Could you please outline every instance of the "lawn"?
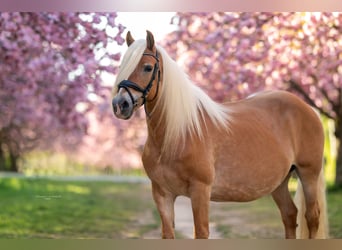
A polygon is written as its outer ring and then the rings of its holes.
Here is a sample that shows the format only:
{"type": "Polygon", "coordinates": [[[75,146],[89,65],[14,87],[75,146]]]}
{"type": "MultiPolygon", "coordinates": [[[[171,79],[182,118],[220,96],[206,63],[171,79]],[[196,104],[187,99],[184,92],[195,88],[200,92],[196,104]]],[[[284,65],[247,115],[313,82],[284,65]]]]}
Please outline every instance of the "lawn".
{"type": "MultiPolygon", "coordinates": [[[[46,238],[69,239],[116,239],[139,238],[148,233],[155,230],[158,238],[160,222],[151,194],[150,186],[146,184],[118,183],[98,181],[56,181],[44,179],[26,178],[21,179],[15,178],[0,178],[0,238],[46,238]]],[[[250,203],[213,203],[210,212],[210,221],[215,223],[224,238],[283,238],[283,228],[278,210],[270,197],[266,197],[250,203]]],[[[329,191],[327,195],[331,238],[342,238],[342,189],[329,191]]]]}
{"type": "Polygon", "coordinates": [[[78,238],[138,238],[144,231],[159,227],[155,220],[149,221],[142,225],[137,225],[138,218],[148,211],[153,211],[154,206],[148,185],[144,184],[133,184],[108,182],[56,181],[40,179],[21,179],[12,178],[8,179],[0,179],[0,238],[78,238]]]}
{"type": "Polygon", "coordinates": [[[330,231],[330,237],[333,238],[337,238],[342,239],[342,189],[339,189],[335,190],[331,190],[328,194],[327,198],[328,206],[329,219],[330,231]]]}

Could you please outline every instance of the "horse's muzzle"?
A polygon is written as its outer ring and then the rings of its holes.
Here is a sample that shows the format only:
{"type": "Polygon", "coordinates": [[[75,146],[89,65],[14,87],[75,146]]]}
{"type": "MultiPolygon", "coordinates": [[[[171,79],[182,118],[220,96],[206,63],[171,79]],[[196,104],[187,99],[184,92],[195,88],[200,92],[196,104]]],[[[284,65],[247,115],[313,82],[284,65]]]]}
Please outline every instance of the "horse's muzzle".
{"type": "Polygon", "coordinates": [[[126,120],[130,118],[132,116],[133,112],[133,105],[131,102],[131,101],[124,97],[120,96],[117,96],[113,98],[112,103],[113,111],[116,117],[120,119],[124,119],[126,120]]]}

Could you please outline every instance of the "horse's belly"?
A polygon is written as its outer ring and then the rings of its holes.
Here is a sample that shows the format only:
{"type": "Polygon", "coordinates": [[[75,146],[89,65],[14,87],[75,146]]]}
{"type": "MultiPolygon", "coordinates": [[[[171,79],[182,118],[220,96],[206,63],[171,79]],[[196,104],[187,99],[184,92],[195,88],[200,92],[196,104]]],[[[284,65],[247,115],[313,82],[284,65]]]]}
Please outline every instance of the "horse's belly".
{"type": "Polygon", "coordinates": [[[243,131],[245,136],[238,136],[232,139],[229,143],[221,142],[221,146],[216,154],[215,171],[215,176],[212,188],[212,200],[219,201],[249,201],[254,200],[271,193],[284,181],[292,164],[292,154],[283,150],[284,146],[279,144],[271,135],[267,137],[258,135],[258,133],[247,134],[252,131],[243,131]]]}
{"type": "Polygon", "coordinates": [[[255,168],[248,169],[241,167],[235,167],[231,168],[227,167],[222,167],[216,171],[214,182],[212,186],[211,196],[211,200],[216,201],[236,201],[241,202],[254,200],[271,193],[281,184],[288,173],[287,169],[269,165],[268,169],[277,169],[277,171],[273,171],[265,170],[268,168],[264,166],[261,168],[255,168]]]}
{"type": "Polygon", "coordinates": [[[211,194],[211,198],[209,198],[213,201],[223,202],[227,201],[246,202],[258,199],[259,198],[272,192],[274,188],[272,187],[259,187],[255,189],[256,188],[246,186],[238,185],[233,186],[227,185],[222,186],[214,185],[213,184],[211,194]]]}

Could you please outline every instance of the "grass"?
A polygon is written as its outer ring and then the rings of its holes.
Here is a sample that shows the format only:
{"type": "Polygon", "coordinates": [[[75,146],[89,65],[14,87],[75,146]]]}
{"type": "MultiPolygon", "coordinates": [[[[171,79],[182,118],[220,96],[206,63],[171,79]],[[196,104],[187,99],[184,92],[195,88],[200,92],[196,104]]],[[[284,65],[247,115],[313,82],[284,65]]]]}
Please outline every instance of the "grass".
{"type": "Polygon", "coordinates": [[[330,231],[330,237],[333,238],[337,238],[342,239],[342,192],[342,188],[338,189],[333,189],[328,192],[327,200],[328,204],[328,211],[330,231]]]}
{"type": "Polygon", "coordinates": [[[136,176],[145,176],[145,172],[141,166],[133,166],[124,168],[120,168],[111,166],[103,167],[79,162],[74,159],[70,156],[64,153],[60,153],[44,151],[33,151],[25,154],[19,161],[19,171],[27,176],[64,176],[87,175],[113,175],[136,176]]]}
{"type": "MultiPolygon", "coordinates": [[[[284,238],[284,230],[279,211],[271,197],[268,196],[252,202],[246,203],[226,203],[214,205],[211,212],[213,214],[212,219],[216,224],[218,229],[222,234],[224,238],[284,238]]],[[[328,214],[329,222],[330,238],[342,238],[342,189],[336,189],[327,191],[328,214]]]]}
{"type": "MultiPolygon", "coordinates": [[[[144,233],[157,229],[160,225],[159,217],[152,199],[150,187],[145,184],[136,184],[105,182],[60,181],[32,178],[6,178],[0,180],[0,238],[46,238],[69,239],[116,239],[141,238],[144,233]],[[146,219],[146,212],[151,215],[146,219]]],[[[224,238],[283,238],[283,227],[278,210],[271,197],[265,197],[256,201],[248,203],[213,203],[210,212],[210,221],[216,223],[217,228],[222,233],[224,238]]],[[[329,190],[327,197],[331,238],[342,238],[342,189],[329,190]]]]}
{"type": "Polygon", "coordinates": [[[12,179],[0,179],[0,238],[115,238],[136,238],[149,229],[159,227],[156,222],[150,221],[141,226],[137,224],[139,217],[146,212],[155,209],[151,197],[146,197],[150,192],[145,184],[133,184],[102,182],[77,182],[55,181],[40,179],[12,179]]]}

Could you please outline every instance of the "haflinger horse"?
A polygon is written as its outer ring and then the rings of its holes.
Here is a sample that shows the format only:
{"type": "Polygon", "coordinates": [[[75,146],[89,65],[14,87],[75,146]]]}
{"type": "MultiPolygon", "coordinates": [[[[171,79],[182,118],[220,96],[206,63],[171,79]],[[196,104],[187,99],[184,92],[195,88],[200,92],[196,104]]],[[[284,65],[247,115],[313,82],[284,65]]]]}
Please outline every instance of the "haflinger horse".
{"type": "Polygon", "coordinates": [[[297,97],[285,91],[269,91],[258,93],[244,100],[221,104],[215,102],[189,79],[181,69],[160,46],[155,45],[154,37],[148,30],[146,39],[134,40],[129,31],[126,38],[128,49],[123,57],[113,90],[114,96],[112,103],[115,116],[121,119],[129,119],[140,106],[145,107],[148,135],[142,157],[144,168],[152,184],[152,194],[161,218],[162,226],[162,238],[174,238],[174,203],[177,196],[186,196],[190,198],[193,212],[195,238],[209,238],[209,213],[210,201],[224,202],[228,201],[245,202],[254,200],[266,195],[271,194],[280,211],[287,238],[316,238],[327,238],[327,225],[325,187],[322,165],[324,138],[321,122],[314,110],[297,97]],[[295,199],[298,204],[293,203],[288,187],[288,182],[294,172],[300,181],[295,199]]]}

